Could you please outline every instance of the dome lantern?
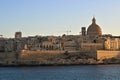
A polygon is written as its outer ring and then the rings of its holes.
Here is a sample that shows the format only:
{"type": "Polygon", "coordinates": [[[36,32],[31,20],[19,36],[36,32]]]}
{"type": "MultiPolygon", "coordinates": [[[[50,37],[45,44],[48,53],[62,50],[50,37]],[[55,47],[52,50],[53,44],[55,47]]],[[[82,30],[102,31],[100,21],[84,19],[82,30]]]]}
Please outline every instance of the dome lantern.
{"type": "Polygon", "coordinates": [[[93,17],[92,22],[92,23],[96,24],[96,20],[95,17],[93,17]]]}

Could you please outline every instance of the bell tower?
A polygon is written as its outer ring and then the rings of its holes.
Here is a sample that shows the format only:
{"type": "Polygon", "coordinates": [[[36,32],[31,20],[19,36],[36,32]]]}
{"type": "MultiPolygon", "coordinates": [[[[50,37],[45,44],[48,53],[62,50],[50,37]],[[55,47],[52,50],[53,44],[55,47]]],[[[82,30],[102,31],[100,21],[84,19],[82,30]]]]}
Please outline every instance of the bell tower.
{"type": "Polygon", "coordinates": [[[15,32],[15,38],[22,38],[22,32],[15,32]]]}

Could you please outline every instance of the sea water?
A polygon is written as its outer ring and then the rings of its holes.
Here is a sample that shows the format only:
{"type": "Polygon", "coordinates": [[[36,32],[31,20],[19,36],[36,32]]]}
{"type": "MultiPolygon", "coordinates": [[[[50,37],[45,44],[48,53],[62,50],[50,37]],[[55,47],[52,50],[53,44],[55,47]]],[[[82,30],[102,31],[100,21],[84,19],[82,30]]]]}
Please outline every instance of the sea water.
{"type": "Polygon", "coordinates": [[[0,67],[0,80],[120,80],[120,65],[80,65],[78,66],[47,66],[31,67],[0,67]]]}

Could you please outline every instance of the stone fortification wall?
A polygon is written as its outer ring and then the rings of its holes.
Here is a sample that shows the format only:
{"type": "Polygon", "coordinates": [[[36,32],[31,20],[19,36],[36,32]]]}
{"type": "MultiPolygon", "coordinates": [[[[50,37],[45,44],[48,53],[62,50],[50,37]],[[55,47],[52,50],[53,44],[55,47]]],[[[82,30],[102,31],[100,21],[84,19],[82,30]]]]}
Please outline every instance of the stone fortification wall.
{"type": "Polygon", "coordinates": [[[100,60],[113,58],[119,59],[120,57],[120,51],[108,51],[102,50],[98,50],[97,53],[97,59],[100,60]]]}
{"type": "Polygon", "coordinates": [[[85,50],[81,50],[80,53],[81,54],[84,56],[86,56],[88,58],[92,58],[97,59],[97,53],[96,55],[97,51],[95,50],[90,50],[92,51],[88,50],[89,51],[85,50]]]}
{"type": "MultiPolygon", "coordinates": [[[[19,62],[21,62],[23,64],[50,64],[57,63],[55,64],[59,63],[57,64],[61,63],[64,63],[64,61],[66,57],[65,53],[67,52],[66,51],[62,51],[58,50],[54,51],[47,51],[41,50],[43,51],[22,51],[20,57],[19,58],[19,62]]],[[[70,54],[71,52],[71,54],[78,53],[78,51],[69,51],[66,53],[70,54]]]]}
{"type": "Polygon", "coordinates": [[[2,52],[4,53],[0,53],[0,64],[14,64],[16,60],[16,53],[12,52],[2,52]]]}
{"type": "Polygon", "coordinates": [[[39,64],[37,65],[42,64],[87,64],[94,63],[95,65],[96,61],[95,60],[96,56],[95,52],[92,52],[88,51],[90,52],[76,51],[63,51],[57,50],[59,51],[22,51],[20,56],[19,58],[19,62],[21,62],[21,64],[26,64],[30,65],[31,64],[36,64],[34,65],[39,64]]]}
{"type": "Polygon", "coordinates": [[[66,64],[96,64],[95,56],[96,56],[95,52],[91,51],[66,51],[57,50],[51,51],[53,50],[49,51],[44,50],[38,51],[32,51],[28,50],[24,50],[19,53],[18,54],[18,58],[16,58],[16,53],[14,52],[0,53],[0,63],[3,63],[9,65],[18,63],[24,65],[40,65],[44,64],[47,65],[51,64],[55,65],[53,64],[59,65],[64,64],[68,65],[66,64]]]}

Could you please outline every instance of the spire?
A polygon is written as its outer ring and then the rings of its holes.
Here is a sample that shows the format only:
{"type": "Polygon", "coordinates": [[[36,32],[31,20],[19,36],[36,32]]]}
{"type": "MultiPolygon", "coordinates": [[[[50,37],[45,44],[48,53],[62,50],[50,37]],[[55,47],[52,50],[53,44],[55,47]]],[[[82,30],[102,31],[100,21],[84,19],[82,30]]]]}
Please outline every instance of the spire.
{"type": "Polygon", "coordinates": [[[93,17],[92,22],[92,23],[96,24],[96,20],[95,17],[93,17]]]}

